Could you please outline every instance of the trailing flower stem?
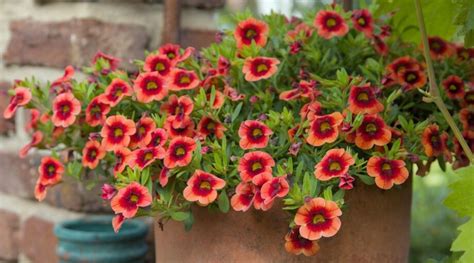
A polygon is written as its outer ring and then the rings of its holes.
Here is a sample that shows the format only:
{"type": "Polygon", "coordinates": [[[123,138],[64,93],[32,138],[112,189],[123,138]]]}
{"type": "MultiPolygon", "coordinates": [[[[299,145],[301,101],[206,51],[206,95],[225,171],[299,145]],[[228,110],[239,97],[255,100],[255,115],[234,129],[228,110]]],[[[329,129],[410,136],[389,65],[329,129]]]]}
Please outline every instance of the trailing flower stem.
{"type": "Polygon", "coordinates": [[[474,156],[470,148],[456,124],[452,116],[449,112],[445,104],[441,98],[439,92],[438,86],[436,81],[433,64],[430,54],[428,38],[425,26],[421,4],[421,0],[414,0],[418,23],[422,40],[424,56],[428,67],[429,87],[429,94],[431,95],[430,99],[434,102],[442,114],[452,130],[456,138],[460,144],[467,157],[471,163],[474,163],[474,156]]]}

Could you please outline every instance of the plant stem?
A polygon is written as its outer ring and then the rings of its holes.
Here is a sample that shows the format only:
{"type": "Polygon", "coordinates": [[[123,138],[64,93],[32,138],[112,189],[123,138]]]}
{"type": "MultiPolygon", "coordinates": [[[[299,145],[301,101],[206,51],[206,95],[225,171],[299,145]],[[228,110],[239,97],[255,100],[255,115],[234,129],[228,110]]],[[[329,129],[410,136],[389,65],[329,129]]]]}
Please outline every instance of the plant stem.
{"type": "Polygon", "coordinates": [[[436,81],[434,69],[430,54],[428,38],[425,26],[421,3],[420,0],[414,0],[418,23],[420,31],[423,47],[424,56],[428,67],[429,91],[431,98],[442,114],[453,132],[470,162],[474,164],[474,156],[470,148],[456,124],[453,118],[449,112],[445,104],[439,94],[439,90],[436,81]]]}

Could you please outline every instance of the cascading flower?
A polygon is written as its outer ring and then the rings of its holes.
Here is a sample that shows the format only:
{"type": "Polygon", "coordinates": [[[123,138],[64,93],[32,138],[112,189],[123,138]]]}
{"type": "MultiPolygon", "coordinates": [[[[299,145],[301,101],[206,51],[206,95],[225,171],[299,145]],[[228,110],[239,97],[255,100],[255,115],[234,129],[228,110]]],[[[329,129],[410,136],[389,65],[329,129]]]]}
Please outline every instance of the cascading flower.
{"type": "Polygon", "coordinates": [[[157,72],[162,76],[168,76],[172,69],[176,65],[175,61],[171,61],[166,55],[162,54],[151,54],[146,57],[144,66],[143,68],[145,72],[157,72]]]}
{"type": "Polygon", "coordinates": [[[30,150],[37,145],[43,140],[43,133],[40,131],[35,131],[32,136],[32,138],[30,142],[20,149],[19,153],[19,157],[21,158],[25,158],[30,150]]]}
{"type": "Polygon", "coordinates": [[[247,58],[244,63],[242,71],[245,75],[245,80],[252,82],[257,81],[263,79],[267,79],[274,75],[278,70],[277,66],[280,62],[277,58],[263,57],[256,57],[254,58],[247,58]]]}
{"type": "Polygon", "coordinates": [[[299,232],[301,227],[297,226],[291,229],[285,236],[285,248],[287,252],[297,255],[303,254],[306,256],[313,256],[318,252],[320,248],[316,241],[307,239],[301,236],[299,232]]]}
{"type": "Polygon", "coordinates": [[[114,151],[120,148],[128,146],[130,142],[130,138],[136,131],[135,123],[122,115],[114,115],[108,117],[105,122],[105,124],[102,128],[100,134],[103,139],[102,141],[102,145],[106,151],[114,151]]]}
{"type": "Polygon", "coordinates": [[[171,116],[166,119],[163,127],[167,132],[167,133],[171,138],[181,136],[189,137],[193,137],[194,133],[194,129],[195,125],[193,121],[189,116],[185,116],[182,120],[178,122],[176,121],[176,117],[171,116]]]}
{"type": "Polygon", "coordinates": [[[40,202],[43,201],[47,194],[47,186],[41,183],[41,178],[38,178],[38,179],[35,185],[34,191],[34,195],[36,199],[40,202]]]}
{"type": "Polygon", "coordinates": [[[198,76],[194,71],[175,68],[176,69],[173,69],[169,75],[169,89],[175,91],[186,90],[190,90],[195,88],[199,85],[200,81],[198,76]]]}
{"type": "Polygon", "coordinates": [[[38,128],[38,123],[40,120],[40,111],[36,109],[31,109],[30,112],[30,118],[26,124],[25,126],[25,130],[28,131],[34,130],[38,128]]]}
{"type": "Polygon", "coordinates": [[[464,85],[464,81],[458,76],[454,75],[450,75],[445,79],[442,82],[443,87],[448,98],[453,99],[458,99],[462,100],[464,98],[465,92],[464,85]]]}
{"type": "Polygon", "coordinates": [[[197,129],[198,134],[204,137],[206,137],[212,135],[216,137],[214,138],[220,139],[224,137],[224,131],[226,131],[226,129],[222,123],[218,121],[217,121],[212,118],[208,116],[203,116],[198,124],[197,129]]]}
{"type": "Polygon", "coordinates": [[[152,118],[144,116],[136,123],[135,128],[136,126],[136,131],[130,138],[130,142],[129,146],[131,149],[136,148],[141,148],[147,146],[151,141],[152,137],[151,132],[156,129],[156,125],[154,120],[152,118]]]}
{"type": "Polygon", "coordinates": [[[104,200],[109,200],[113,198],[117,192],[117,190],[113,185],[107,184],[103,184],[101,188],[101,198],[104,200]]]}
{"type": "Polygon", "coordinates": [[[166,168],[168,167],[163,167],[160,172],[158,176],[159,177],[158,179],[161,186],[164,187],[167,185],[169,179],[170,173],[170,169],[166,168]]]}
{"type": "Polygon", "coordinates": [[[164,103],[161,105],[160,109],[169,116],[176,116],[175,120],[179,121],[183,119],[185,116],[189,116],[192,113],[194,106],[192,99],[188,96],[186,95],[178,97],[174,94],[173,94],[169,96],[168,101],[164,103]]]}
{"type": "Polygon", "coordinates": [[[449,43],[447,42],[443,39],[437,36],[433,36],[428,38],[429,45],[431,57],[436,60],[442,59],[447,57],[451,55],[453,50],[449,43]]]}
{"type": "Polygon", "coordinates": [[[349,28],[344,19],[340,14],[334,11],[322,10],[317,13],[314,21],[314,25],[318,31],[318,35],[326,39],[330,39],[334,37],[340,37],[346,35],[349,30],[349,28]]]}
{"type": "Polygon", "coordinates": [[[165,151],[163,147],[150,147],[146,148],[141,148],[136,150],[132,152],[131,157],[128,159],[128,163],[131,168],[133,168],[137,167],[141,170],[148,166],[152,163],[157,159],[163,159],[165,155],[165,151]]]}
{"type": "Polygon", "coordinates": [[[125,218],[131,218],[135,216],[141,206],[142,208],[151,205],[152,201],[152,197],[147,188],[143,186],[136,182],[132,182],[125,187],[119,190],[117,194],[113,198],[111,201],[111,207],[115,214],[121,214],[125,218]]]}
{"type": "Polygon", "coordinates": [[[118,214],[114,216],[112,220],[112,225],[115,233],[118,233],[121,227],[125,220],[125,218],[122,214],[118,214]]]}
{"type": "Polygon", "coordinates": [[[51,120],[55,126],[59,126],[65,128],[73,124],[76,120],[76,116],[80,113],[81,109],[81,105],[79,101],[75,98],[73,94],[69,92],[66,92],[59,95],[54,99],[53,104],[53,114],[51,120]]]}
{"type": "Polygon", "coordinates": [[[121,79],[117,78],[116,78],[112,80],[112,81],[106,88],[103,94],[99,96],[100,102],[110,105],[110,107],[114,107],[115,106],[126,96],[131,96],[133,92],[131,86],[125,81],[121,79]]]}
{"type": "Polygon", "coordinates": [[[238,134],[240,138],[239,144],[241,148],[245,150],[250,149],[264,148],[267,146],[270,136],[274,133],[265,124],[259,121],[253,120],[247,120],[242,122],[238,131],[238,134]]]}
{"type": "Polygon", "coordinates": [[[116,161],[114,165],[113,170],[115,176],[118,174],[123,172],[125,168],[129,163],[132,156],[132,152],[128,148],[123,147],[116,149],[114,152],[115,159],[116,161]]]}
{"type": "Polygon", "coordinates": [[[276,197],[280,197],[280,198],[284,197],[288,194],[289,190],[289,184],[287,179],[287,175],[283,176],[275,177],[270,180],[269,180],[263,184],[260,190],[261,196],[264,200],[265,205],[266,204],[271,203],[276,197]]]}
{"type": "Polygon", "coordinates": [[[430,124],[423,131],[421,140],[426,156],[431,157],[437,157],[443,154],[446,160],[451,160],[451,154],[447,146],[448,134],[445,132],[441,132],[438,125],[434,124],[430,124]]]}
{"type": "Polygon", "coordinates": [[[280,93],[279,98],[282,100],[288,101],[297,99],[302,98],[309,98],[313,101],[318,95],[319,97],[320,93],[316,88],[316,82],[312,80],[312,81],[301,80],[296,86],[296,88],[290,90],[284,91],[280,93]]]}
{"type": "Polygon", "coordinates": [[[306,139],[307,142],[312,145],[317,147],[327,143],[333,143],[338,138],[339,132],[339,127],[342,123],[344,118],[340,112],[335,112],[327,115],[314,116],[310,124],[308,131],[308,136],[306,139]]]}
{"type": "Polygon", "coordinates": [[[105,157],[106,153],[99,141],[93,140],[89,140],[85,145],[82,152],[82,165],[91,169],[92,169],[96,168],[99,163],[99,161],[103,159],[105,157]]]}
{"type": "Polygon", "coordinates": [[[366,150],[371,149],[375,145],[379,146],[383,146],[387,144],[391,141],[392,136],[392,132],[381,117],[375,114],[371,115],[365,115],[363,119],[362,123],[356,130],[355,144],[360,148],[366,150]]]}
{"type": "Polygon", "coordinates": [[[300,116],[303,120],[306,119],[312,120],[316,116],[321,114],[322,107],[320,102],[316,101],[312,101],[312,102],[307,103],[302,106],[299,113],[300,116]]]}
{"type": "Polygon", "coordinates": [[[378,101],[375,96],[374,89],[370,84],[368,84],[361,86],[352,86],[349,95],[349,105],[348,109],[354,114],[375,114],[381,112],[384,108],[383,104],[378,101]]]}
{"type": "Polygon", "coordinates": [[[198,202],[198,204],[205,206],[215,201],[217,197],[217,190],[223,189],[227,183],[224,180],[210,173],[197,169],[187,182],[187,187],[183,190],[183,195],[186,200],[192,202],[198,202]]]}
{"type": "Polygon", "coordinates": [[[357,31],[363,32],[367,37],[372,37],[374,29],[373,21],[371,13],[366,9],[362,9],[358,10],[354,10],[351,17],[354,27],[357,31]]]}
{"type": "Polygon", "coordinates": [[[387,56],[389,51],[389,48],[387,44],[384,40],[380,35],[373,35],[371,39],[371,42],[376,52],[382,56],[387,56]]]}
{"type": "Polygon", "coordinates": [[[235,190],[235,194],[231,198],[231,204],[232,208],[236,211],[240,211],[244,212],[248,210],[252,205],[255,197],[255,192],[256,190],[254,185],[250,182],[240,182],[237,186],[235,190]]]}
{"type": "Polygon", "coordinates": [[[273,199],[267,199],[267,200],[262,197],[262,194],[261,189],[264,184],[269,181],[273,178],[271,174],[272,173],[263,173],[259,175],[254,177],[252,181],[255,186],[255,191],[254,193],[255,195],[253,204],[255,209],[265,211],[269,210],[273,205],[274,201],[273,199]]]}
{"type": "Polygon", "coordinates": [[[174,63],[176,63],[181,62],[186,60],[194,53],[195,49],[191,47],[186,48],[183,54],[180,53],[180,46],[175,44],[167,43],[169,44],[162,45],[159,49],[159,54],[161,54],[165,55],[174,63]]]}
{"type": "Polygon", "coordinates": [[[85,113],[85,119],[86,123],[92,127],[95,127],[101,125],[105,122],[107,116],[106,115],[110,112],[111,106],[105,103],[101,102],[101,96],[98,96],[91,100],[91,101],[86,108],[85,113]]]}
{"type": "Polygon", "coordinates": [[[463,130],[468,133],[474,135],[474,109],[472,108],[465,108],[461,109],[459,114],[459,118],[463,126],[463,130]]]}
{"type": "Polygon", "coordinates": [[[355,161],[351,154],[340,148],[335,148],[337,149],[332,149],[326,152],[324,156],[315,166],[314,176],[319,180],[324,181],[328,181],[334,178],[343,176],[349,171],[349,167],[355,163],[355,161]]]}
{"type": "Polygon", "coordinates": [[[72,87],[71,81],[75,73],[75,72],[74,68],[70,65],[68,65],[65,69],[63,76],[59,78],[52,82],[50,86],[50,90],[52,93],[59,94],[71,91],[72,87]]]}
{"type": "Polygon", "coordinates": [[[267,174],[272,175],[272,170],[275,165],[275,162],[272,157],[268,153],[260,151],[253,151],[255,152],[250,152],[243,155],[241,159],[239,160],[238,169],[241,178],[243,182],[255,181],[259,179],[262,175],[267,174]]]}
{"type": "Polygon", "coordinates": [[[148,147],[154,147],[163,146],[165,145],[168,138],[168,135],[165,129],[161,128],[158,128],[151,132],[151,139],[148,145],[148,147]]]}
{"type": "Polygon", "coordinates": [[[159,101],[166,97],[168,93],[168,84],[165,78],[164,78],[157,72],[146,72],[142,73],[135,79],[133,88],[135,92],[138,101],[144,103],[149,103],[154,100],[159,101]]]}
{"type": "Polygon", "coordinates": [[[171,140],[165,155],[164,160],[164,164],[167,168],[171,169],[177,167],[182,167],[186,166],[191,162],[193,153],[196,148],[196,143],[193,139],[188,137],[178,136],[171,140]]]}
{"type": "Polygon", "coordinates": [[[49,186],[54,185],[60,182],[62,178],[64,171],[64,166],[60,161],[53,157],[42,157],[40,165],[38,169],[39,173],[39,181],[41,185],[45,186],[49,186]]]}
{"type": "Polygon", "coordinates": [[[15,113],[18,107],[27,105],[30,101],[32,97],[31,91],[27,88],[23,87],[16,87],[14,90],[14,95],[12,96],[8,105],[5,109],[3,115],[4,119],[10,119],[15,113]]]}
{"type": "Polygon", "coordinates": [[[94,56],[92,60],[92,64],[96,64],[100,58],[108,63],[108,68],[106,68],[110,71],[113,71],[117,69],[120,63],[120,59],[117,58],[106,54],[101,51],[98,51],[94,56]]]}
{"type": "Polygon", "coordinates": [[[228,75],[229,69],[230,71],[231,64],[229,60],[225,57],[223,56],[219,56],[218,61],[217,70],[218,74],[224,76],[228,75]]]}
{"type": "Polygon", "coordinates": [[[342,213],[336,202],[330,200],[326,200],[320,197],[318,197],[310,200],[298,209],[294,221],[297,226],[300,226],[299,233],[303,238],[311,240],[317,240],[323,237],[332,237],[339,231],[341,224],[339,217],[342,213]]]}
{"type": "Polygon", "coordinates": [[[267,24],[263,21],[258,20],[253,18],[249,18],[245,20],[240,22],[239,23],[234,32],[234,37],[236,41],[237,47],[239,49],[243,48],[242,47],[251,45],[253,41],[257,46],[264,47],[266,45],[268,36],[269,29],[267,24]]]}
{"type": "Polygon", "coordinates": [[[398,76],[400,83],[403,87],[404,90],[409,91],[415,89],[422,88],[426,85],[427,81],[427,79],[426,75],[423,71],[419,70],[406,70],[399,73],[398,76]]]}
{"type": "Polygon", "coordinates": [[[405,163],[403,160],[392,160],[382,157],[374,156],[369,159],[367,165],[367,174],[370,176],[375,178],[375,182],[378,187],[386,190],[392,188],[394,184],[399,185],[403,183],[408,179],[409,173],[405,163]]]}

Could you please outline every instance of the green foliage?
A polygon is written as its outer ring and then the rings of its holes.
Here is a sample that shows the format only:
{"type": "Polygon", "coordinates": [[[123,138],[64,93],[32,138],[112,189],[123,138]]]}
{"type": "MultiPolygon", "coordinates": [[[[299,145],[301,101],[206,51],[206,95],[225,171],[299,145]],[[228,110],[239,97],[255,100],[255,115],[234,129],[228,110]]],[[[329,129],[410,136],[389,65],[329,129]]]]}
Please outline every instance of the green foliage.
{"type": "Polygon", "coordinates": [[[456,171],[457,180],[449,186],[452,191],[445,201],[445,205],[457,212],[461,216],[469,216],[469,221],[461,226],[459,228],[460,233],[452,245],[451,250],[455,252],[464,252],[464,254],[460,257],[459,262],[474,262],[474,202],[474,167],[473,165],[460,169],[456,171]]]}
{"type": "Polygon", "coordinates": [[[455,17],[454,24],[459,25],[458,36],[464,36],[464,43],[466,47],[474,46],[474,0],[452,0],[458,5],[459,11],[455,17]]]}

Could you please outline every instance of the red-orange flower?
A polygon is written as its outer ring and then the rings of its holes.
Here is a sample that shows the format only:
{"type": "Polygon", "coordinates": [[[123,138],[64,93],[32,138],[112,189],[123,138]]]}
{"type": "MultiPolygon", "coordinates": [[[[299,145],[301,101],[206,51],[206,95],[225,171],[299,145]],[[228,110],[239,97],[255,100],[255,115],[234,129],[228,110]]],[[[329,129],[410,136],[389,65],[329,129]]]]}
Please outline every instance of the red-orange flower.
{"type": "Polygon", "coordinates": [[[461,122],[463,126],[464,131],[474,136],[474,109],[472,108],[464,108],[460,110],[459,117],[461,122]]]}
{"type": "Polygon", "coordinates": [[[123,147],[121,148],[119,148],[114,151],[114,155],[116,160],[116,162],[113,169],[114,173],[114,175],[116,175],[123,172],[126,166],[127,165],[128,165],[132,156],[132,152],[127,148],[123,147]]]}
{"type": "Polygon", "coordinates": [[[71,90],[72,86],[71,81],[73,77],[75,72],[74,69],[71,65],[68,65],[65,69],[64,74],[63,76],[59,78],[52,82],[50,87],[50,91],[56,93],[56,94],[60,94],[71,90]]]}
{"type": "Polygon", "coordinates": [[[382,37],[379,35],[373,35],[371,41],[376,52],[381,55],[384,56],[388,55],[389,49],[389,47],[382,37]]]}
{"type": "Polygon", "coordinates": [[[379,146],[383,146],[387,144],[391,141],[392,135],[391,131],[382,118],[377,115],[365,115],[363,119],[362,124],[358,127],[356,131],[355,144],[360,148],[365,150],[370,149],[375,145],[379,146]]]}
{"type": "Polygon", "coordinates": [[[192,158],[193,152],[196,148],[196,143],[193,138],[179,136],[172,139],[166,152],[164,159],[164,164],[167,168],[171,168],[187,166],[191,162],[192,158]]]}
{"type": "Polygon", "coordinates": [[[269,138],[273,133],[265,124],[259,121],[253,120],[248,120],[241,123],[238,133],[240,140],[239,144],[242,149],[248,149],[265,148],[269,142],[269,138]]]}
{"type": "Polygon", "coordinates": [[[99,59],[103,59],[105,61],[109,64],[108,70],[113,71],[117,69],[120,63],[120,59],[117,58],[106,54],[101,51],[98,51],[94,56],[92,60],[92,64],[95,64],[99,59]]]}
{"type": "Polygon", "coordinates": [[[106,153],[105,151],[99,142],[95,140],[92,140],[87,142],[82,152],[82,162],[83,166],[92,169],[96,168],[99,163],[99,161],[105,157],[106,153]]]}
{"type": "Polygon", "coordinates": [[[181,69],[176,68],[172,70],[169,76],[170,81],[169,85],[169,89],[174,91],[187,90],[193,89],[197,87],[199,85],[200,81],[198,76],[194,71],[181,69]]]}
{"type": "Polygon", "coordinates": [[[462,45],[460,45],[456,47],[456,53],[459,60],[463,61],[467,61],[474,58],[474,48],[467,48],[462,45]]]}
{"type": "Polygon", "coordinates": [[[404,71],[403,71],[398,74],[398,78],[400,82],[404,89],[405,90],[409,91],[417,88],[421,88],[425,86],[427,82],[427,78],[424,72],[420,70],[406,70],[404,71]]]}
{"type": "Polygon", "coordinates": [[[85,117],[86,123],[90,125],[91,127],[95,127],[99,125],[103,125],[105,121],[107,116],[106,116],[110,111],[110,105],[109,105],[105,103],[101,102],[101,96],[98,96],[91,100],[85,111],[86,116],[85,117]]]}
{"type": "Polygon", "coordinates": [[[129,162],[129,166],[132,168],[139,167],[137,168],[143,169],[152,163],[157,159],[163,159],[165,154],[165,150],[161,147],[151,147],[147,148],[144,148],[138,149],[132,152],[132,154],[128,161],[129,162]]]}
{"type": "Polygon", "coordinates": [[[111,202],[111,207],[116,214],[122,214],[126,218],[130,218],[134,217],[140,207],[146,207],[152,204],[152,197],[147,188],[143,186],[136,182],[133,182],[121,189],[120,189],[111,202]]]}
{"type": "Polygon", "coordinates": [[[239,161],[238,170],[241,178],[243,182],[247,182],[257,180],[263,175],[267,174],[272,175],[272,170],[275,165],[275,162],[272,157],[268,153],[260,151],[253,151],[255,152],[250,152],[243,155],[243,156],[239,161]]]}
{"type": "Polygon", "coordinates": [[[368,175],[375,178],[375,182],[378,187],[382,189],[390,189],[394,184],[399,185],[405,182],[409,175],[408,169],[405,167],[406,163],[402,160],[391,160],[383,157],[373,156],[368,160],[367,167],[367,171],[368,175]]]}
{"type": "Polygon", "coordinates": [[[165,55],[174,63],[181,62],[187,59],[192,55],[195,50],[193,47],[190,47],[186,48],[183,54],[180,53],[180,46],[175,44],[174,44],[169,43],[164,45],[159,48],[159,53],[165,55]]]}
{"type": "Polygon", "coordinates": [[[26,131],[30,131],[36,129],[37,129],[39,120],[40,120],[40,114],[41,114],[39,110],[35,109],[31,109],[30,112],[30,118],[28,122],[26,123],[25,127],[26,131]]]}
{"type": "Polygon", "coordinates": [[[314,21],[314,25],[318,31],[318,35],[326,39],[329,39],[336,36],[343,36],[348,33],[349,28],[344,19],[341,15],[334,11],[322,10],[317,13],[314,21]]]}
{"type": "MultiPolygon", "coordinates": [[[[217,91],[216,89],[215,93],[215,97],[212,105],[211,106],[212,109],[217,109],[221,108],[225,101],[225,97],[223,93],[221,91],[217,91]]],[[[210,103],[211,99],[211,94],[209,93],[207,93],[206,96],[207,101],[210,103]]]]}
{"type": "Polygon", "coordinates": [[[315,116],[311,122],[308,131],[309,136],[305,139],[308,143],[314,146],[320,146],[326,143],[333,143],[338,138],[339,132],[339,127],[344,119],[341,113],[335,112],[327,115],[315,116]]]}
{"type": "Polygon", "coordinates": [[[165,121],[164,125],[164,129],[166,130],[168,134],[171,138],[179,136],[193,137],[195,124],[189,116],[184,116],[184,117],[181,121],[177,121],[177,117],[175,116],[169,116],[165,121]]]}
{"type": "Polygon", "coordinates": [[[234,37],[236,41],[237,46],[239,49],[245,46],[249,46],[253,41],[258,46],[264,47],[267,43],[268,33],[269,29],[267,24],[264,22],[253,18],[249,18],[245,20],[240,22],[239,23],[234,32],[234,37]]]}
{"type": "Polygon", "coordinates": [[[144,67],[144,71],[147,72],[157,72],[161,75],[164,76],[168,76],[168,75],[171,71],[171,69],[175,66],[175,62],[170,60],[166,55],[162,54],[152,54],[148,55],[145,61],[144,67]]]}
{"type": "Polygon", "coordinates": [[[224,135],[224,132],[226,129],[222,123],[213,119],[212,118],[207,116],[203,116],[198,124],[197,130],[200,135],[204,137],[206,137],[212,135],[216,137],[217,139],[221,139],[224,135]]]}
{"type": "Polygon", "coordinates": [[[176,116],[177,120],[181,120],[184,116],[187,116],[191,114],[193,110],[194,106],[192,99],[188,96],[187,95],[181,96],[178,98],[175,94],[171,94],[173,95],[170,95],[167,102],[163,103],[161,107],[161,111],[166,112],[168,116],[176,116]]]}
{"type": "Polygon", "coordinates": [[[434,59],[440,59],[445,58],[452,54],[453,49],[452,48],[448,42],[447,42],[442,38],[435,36],[428,38],[430,50],[431,57],[434,59]]]}
{"type": "Polygon", "coordinates": [[[327,181],[337,177],[340,177],[347,173],[349,169],[349,167],[355,163],[355,161],[351,155],[351,154],[340,148],[332,149],[326,152],[325,156],[315,165],[315,169],[314,174],[317,179],[323,181],[327,181]]]}
{"type": "Polygon", "coordinates": [[[447,159],[450,159],[450,153],[447,147],[448,134],[445,132],[440,133],[439,126],[435,124],[431,124],[425,128],[422,134],[422,143],[426,156],[431,157],[437,157],[444,154],[447,159]]]}
{"type": "Polygon", "coordinates": [[[167,185],[170,174],[170,169],[166,168],[168,167],[163,167],[160,172],[159,175],[159,182],[162,187],[165,187],[167,185]]]}
{"type": "Polygon", "coordinates": [[[168,135],[165,129],[159,128],[158,128],[151,132],[151,139],[149,145],[148,143],[148,147],[153,147],[164,146],[168,138],[168,135]]]}
{"type": "Polygon", "coordinates": [[[383,104],[378,101],[375,96],[374,89],[370,84],[367,84],[362,86],[353,86],[350,91],[349,98],[349,105],[348,109],[354,114],[373,114],[381,112],[384,108],[383,104]]]}
{"type": "Polygon", "coordinates": [[[299,208],[296,214],[294,221],[296,225],[300,226],[299,233],[302,237],[311,240],[317,240],[323,237],[332,237],[339,231],[341,224],[339,217],[343,214],[337,204],[333,201],[318,197],[312,199],[299,208]]]}
{"type": "Polygon", "coordinates": [[[371,37],[373,34],[374,27],[373,26],[373,21],[371,13],[366,9],[362,9],[358,10],[354,10],[351,17],[354,27],[357,31],[363,32],[367,37],[371,37]]]}
{"type": "Polygon", "coordinates": [[[73,124],[76,120],[76,116],[80,113],[81,109],[81,105],[79,101],[75,98],[73,94],[69,92],[67,92],[59,95],[54,99],[53,104],[53,114],[51,120],[55,126],[67,127],[73,124]]]}
{"type": "Polygon", "coordinates": [[[112,221],[112,225],[115,233],[118,233],[121,227],[125,220],[124,216],[121,214],[117,214],[117,215],[113,217],[112,221]]]}
{"type": "Polygon", "coordinates": [[[117,78],[115,78],[106,88],[103,94],[99,97],[101,102],[109,105],[112,107],[116,106],[125,96],[131,96],[132,94],[132,89],[129,84],[125,81],[121,79],[117,78]]]}
{"type": "Polygon", "coordinates": [[[32,136],[32,138],[30,142],[20,149],[19,153],[19,157],[21,158],[25,158],[30,150],[31,150],[31,148],[37,145],[42,141],[43,137],[43,133],[40,131],[35,131],[32,136]]]}
{"type": "Polygon", "coordinates": [[[35,198],[40,202],[43,201],[46,196],[47,192],[47,186],[41,183],[41,178],[38,178],[38,179],[35,185],[34,194],[35,198]]]}
{"type": "Polygon", "coordinates": [[[240,211],[244,212],[248,210],[251,206],[254,200],[256,190],[254,185],[250,182],[240,182],[237,186],[235,190],[235,194],[231,199],[231,204],[232,208],[236,211],[240,211]]]}
{"type": "Polygon", "coordinates": [[[443,86],[447,96],[451,99],[463,99],[465,94],[464,83],[464,82],[459,76],[453,75],[451,75],[441,82],[443,86]]]}
{"type": "Polygon", "coordinates": [[[114,115],[106,118],[105,124],[101,130],[102,141],[102,145],[106,151],[113,151],[123,147],[127,147],[130,142],[130,136],[134,134],[136,131],[135,123],[132,121],[121,115],[114,115]]]}
{"type": "Polygon", "coordinates": [[[53,157],[43,157],[41,161],[40,165],[38,169],[40,175],[39,178],[41,184],[45,186],[55,185],[56,184],[61,181],[63,173],[64,173],[64,166],[60,161],[53,157]]]}
{"type": "Polygon", "coordinates": [[[3,115],[4,119],[10,119],[15,113],[18,106],[23,106],[29,103],[32,97],[31,91],[27,88],[21,87],[16,87],[14,90],[15,94],[11,98],[9,104],[5,109],[3,115]]]}
{"type": "Polygon", "coordinates": [[[163,99],[168,93],[168,90],[166,80],[157,72],[146,72],[139,75],[134,82],[134,86],[133,87],[137,97],[137,101],[144,103],[148,103],[154,100],[159,101],[163,99]]]}
{"type": "Polygon", "coordinates": [[[197,169],[187,182],[187,186],[184,190],[183,193],[184,198],[188,201],[193,202],[197,201],[201,205],[205,206],[215,201],[217,197],[217,190],[224,188],[226,182],[222,179],[210,173],[205,172],[201,170],[197,169]]]}
{"type": "Polygon", "coordinates": [[[418,62],[418,61],[408,56],[404,56],[396,59],[390,63],[387,67],[387,71],[395,77],[396,77],[402,72],[408,70],[421,70],[422,68],[418,62]]]}
{"type": "Polygon", "coordinates": [[[301,236],[299,232],[300,227],[296,226],[287,233],[285,237],[285,248],[287,252],[297,255],[303,254],[306,256],[313,256],[318,252],[320,248],[316,241],[307,239],[301,236]]]}
{"type": "Polygon", "coordinates": [[[319,97],[320,93],[316,88],[316,82],[312,80],[312,81],[301,80],[297,85],[296,88],[290,90],[284,91],[280,93],[279,98],[282,100],[288,101],[301,98],[301,97],[305,98],[309,98],[313,101],[318,95],[319,97]]]}
{"type": "Polygon", "coordinates": [[[466,106],[474,105],[474,89],[472,89],[467,91],[466,90],[465,95],[463,99],[463,104],[466,106]]]}
{"type": "Polygon", "coordinates": [[[313,120],[316,115],[320,115],[322,107],[321,108],[321,103],[317,101],[313,101],[305,104],[301,107],[299,114],[303,120],[306,119],[313,120]]]}
{"type": "Polygon", "coordinates": [[[275,177],[263,184],[260,190],[261,197],[264,199],[264,203],[267,204],[273,202],[273,201],[276,197],[280,197],[280,198],[284,197],[288,194],[289,190],[289,184],[287,180],[287,176],[285,175],[283,176],[275,177]]]}
{"type": "Polygon", "coordinates": [[[129,146],[131,149],[136,148],[141,148],[147,146],[150,142],[152,138],[151,133],[152,131],[156,129],[156,125],[154,120],[152,118],[148,117],[142,117],[136,124],[136,130],[135,134],[132,135],[131,138],[129,146]]]}
{"type": "Polygon", "coordinates": [[[266,200],[262,197],[261,190],[262,186],[273,178],[271,174],[272,173],[263,173],[259,175],[254,177],[252,181],[255,186],[255,191],[254,193],[255,195],[253,204],[255,209],[259,209],[263,211],[266,211],[270,209],[273,205],[273,198],[272,200],[268,199],[265,203],[266,200]]]}
{"type": "Polygon", "coordinates": [[[277,58],[263,57],[257,57],[255,58],[247,58],[244,63],[242,71],[245,75],[245,80],[252,82],[257,81],[263,79],[268,79],[278,71],[277,65],[281,62],[277,58]]]}

